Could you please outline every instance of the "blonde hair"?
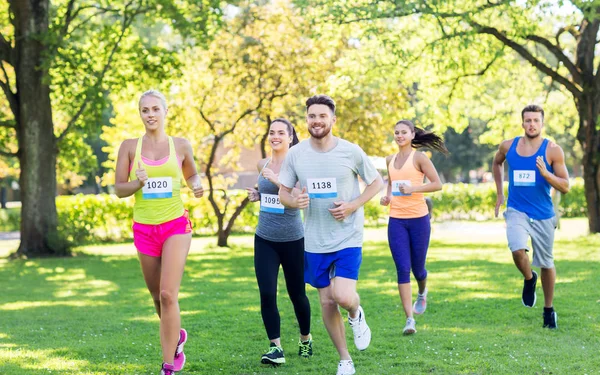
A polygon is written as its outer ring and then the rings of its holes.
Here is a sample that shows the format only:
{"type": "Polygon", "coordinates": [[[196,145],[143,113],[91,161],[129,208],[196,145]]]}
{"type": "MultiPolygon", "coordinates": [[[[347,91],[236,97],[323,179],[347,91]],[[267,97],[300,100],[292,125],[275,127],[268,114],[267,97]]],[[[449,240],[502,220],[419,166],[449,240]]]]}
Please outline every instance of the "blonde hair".
{"type": "Polygon", "coordinates": [[[139,109],[141,105],[141,101],[147,96],[152,96],[160,100],[165,110],[168,109],[167,104],[166,97],[159,91],[154,89],[150,89],[150,90],[145,91],[140,97],[138,104],[138,109],[139,109]]]}

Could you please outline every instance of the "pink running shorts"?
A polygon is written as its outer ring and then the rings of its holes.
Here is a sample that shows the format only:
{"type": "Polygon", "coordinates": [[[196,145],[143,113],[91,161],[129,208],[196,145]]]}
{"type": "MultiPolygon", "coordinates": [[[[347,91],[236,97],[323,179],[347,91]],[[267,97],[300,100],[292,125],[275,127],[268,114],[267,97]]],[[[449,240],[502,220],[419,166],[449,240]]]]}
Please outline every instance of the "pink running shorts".
{"type": "Polygon", "coordinates": [[[134,244],[138,251],[143,254],[154,257],[160,257],[162,254],[163,246],[166,240],[173,235],[192,233],[192,228],[187,209],[183,216],[161,224],[155,225],[151,225],[134,222],[132,229],[133,229],[134,244]]]}

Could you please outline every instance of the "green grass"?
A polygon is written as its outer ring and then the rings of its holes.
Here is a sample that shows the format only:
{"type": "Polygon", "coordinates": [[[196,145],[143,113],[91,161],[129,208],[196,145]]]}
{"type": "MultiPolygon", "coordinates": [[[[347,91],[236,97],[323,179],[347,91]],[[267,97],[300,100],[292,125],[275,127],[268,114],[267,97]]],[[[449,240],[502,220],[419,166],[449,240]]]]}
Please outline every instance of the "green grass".
{"type": "MultiPolygon", "coordinates": [[[[348,344],[359,374],[600,374],[600,296],[597,289],[600,284],[599,236],[576,237],[585,222],[581,220],[563,220],[563,230],[558,232],[555,253],[558,275],[555,304],[559,317],[559,330],[542,329],[542,292],[538,284],[538,303],[532,310],[522,306],[520,301],[521,281],[504,242],[501,222],[471,225],[469,231],[458,231],[452,226],[436,224],[428,260],[429,282],[428,312],[417,318],[417,334],[411,337],[401,336],[404,319],[397,293],[395,271],[385,239],[385,228],[368,230],[358,290],[374,337],[366,352],[357,352],[352,343],[351,330],[347,329],[348,344]]],[[[161,360],[157,320],[131,244],[88,246],[73,258],[0,261],[0,374],[158,374],[161,360]]],[[[183,324],[191,336],[186,348],[188,362],[182,374],[335,374],[337,356],[322,323],[316,290],[308,288],[311,303],[315,356],[308,361],[297,357],[297,325],[281,276],[279,305],[282,317],[282,341],[288,363],[278,368],[261,367],[259,359],[268,344],[260,316],[258,292],[254,276],[250,236],[235,236],[230,249],[216,248],[212,238],[194,239],[180,295],[183,324]]],[[[6,255],[18,242],[5,241],[0,244],[0,254],[6,255]]]]}

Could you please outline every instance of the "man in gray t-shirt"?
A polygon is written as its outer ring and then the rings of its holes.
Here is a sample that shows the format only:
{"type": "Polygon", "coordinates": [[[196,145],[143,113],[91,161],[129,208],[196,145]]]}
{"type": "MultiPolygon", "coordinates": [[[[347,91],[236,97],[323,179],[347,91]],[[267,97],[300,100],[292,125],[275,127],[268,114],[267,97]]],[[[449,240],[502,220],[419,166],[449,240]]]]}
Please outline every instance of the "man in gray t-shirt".
{"type": "Polygon", "coordinates": [[[362,256],[364,213],[362,206],[382,189],[383,183],[379,174],[362,149],[356,145],[332,135],[331,130],[336,121],[334,100],[325,95],[316,95],[306,101],[308,129],[311,137],[290,149],[280,170],[279,179],[281,185],[279,193],[281,203],[288,207],[305,209],[305,280],[318,290],[323,313],[323,320],[334,344],[340,355],[337,375],[355,374],[355,369],[346,345],[343,320],[338,308],[340,306],[348,311],[348,321],[353,330],[355,346],[360,350],[366,349],[370,344],[371,332],[367,324],[356,288],[362,256]],[[293,197],[291,190],[299,182],[303,192],[293,197]],[[359,188],[358,175],[368,185],[362,193],[359,188]]]}

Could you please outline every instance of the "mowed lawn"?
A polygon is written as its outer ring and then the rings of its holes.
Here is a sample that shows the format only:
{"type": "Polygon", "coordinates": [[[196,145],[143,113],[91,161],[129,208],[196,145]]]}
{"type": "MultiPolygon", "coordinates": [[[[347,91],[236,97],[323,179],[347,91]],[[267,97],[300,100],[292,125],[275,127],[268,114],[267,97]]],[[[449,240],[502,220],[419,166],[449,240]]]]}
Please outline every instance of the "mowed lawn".
{"type": "MultiPolygon", "coordinates": [[[[373,332],[371,346],[364,352],[356,351],[348,326],[346,333],[358,374],[600,374],[600,236],[580,236],[588,226],[584,219],[562,220],[562,229],[558,231],[555,255],[558,275],[555,304],[559,318],[559,330],[542,329],[542,291],[538,282],[538,304],[533,308],[523,308],[520,299],[522,281],[505,245],[503,222],[435,224],[428,260],[429,282],[428,310],[417,318],[417,333],[406,338],[401,333],[405,321],[398,297],[395,270],[387,245],[385,228],[367,230],[359,288],[367,320],[373,332]]],[[[0,260],[0,374],[158,374],[161,361],[157,318],[143,280],[132,244],[81,247],[77,256],[70,258],[17,261],[0,260]]],[[[335,374],[338,358],[323,326],[316,290],[309,288],[315,355],[309,361],[297,357],[297,326],[281,274],[279,304],[282,317],[282,341],[287,360],[284,366],[271,368],[260,365],[260,356],[269,346],[260,316],[258,291],[254,275],[252,236],[231,237],[232,248],[216,248],[214,238],[194,238],[180,295],[183,325],[190,333],[186,349],[188,361],[182,374],[335,374]]],[[[0,255],[6,256],[19,243],[4,240],[0,245],[0,255]]]]}

